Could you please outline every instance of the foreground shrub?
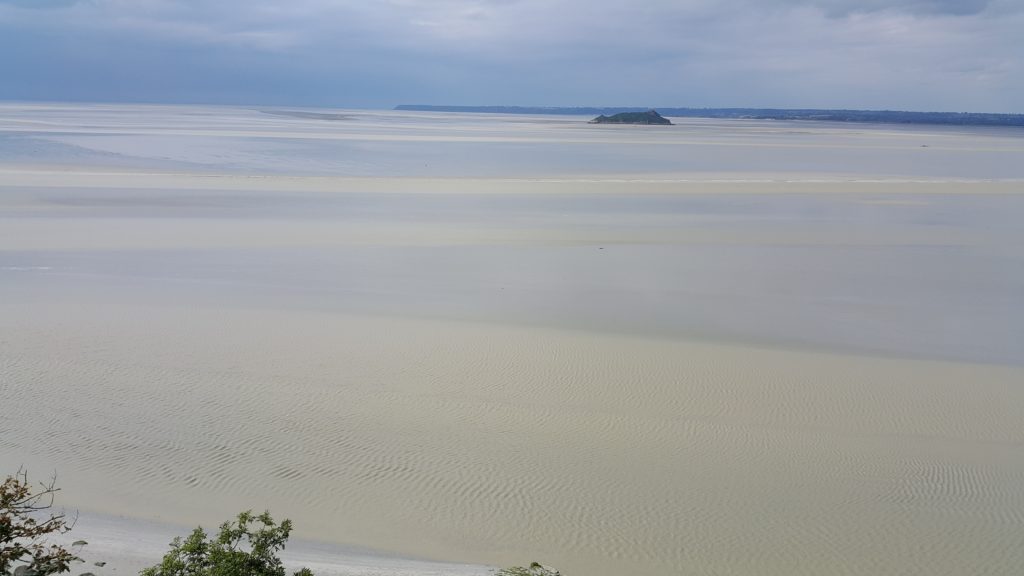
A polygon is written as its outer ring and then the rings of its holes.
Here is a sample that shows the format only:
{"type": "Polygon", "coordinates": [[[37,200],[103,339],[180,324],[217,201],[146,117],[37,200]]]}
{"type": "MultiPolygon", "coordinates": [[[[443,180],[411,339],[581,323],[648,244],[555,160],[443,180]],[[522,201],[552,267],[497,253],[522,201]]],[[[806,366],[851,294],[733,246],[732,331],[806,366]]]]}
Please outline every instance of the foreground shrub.
{"type": "MultiPolygon", "coordinates": [[[[176,538],[170,544],[171,548],[160,564],[142,571],[139,576],[286,576],[286,571],[277,555],[284,548],[292,527],[288,519],[277,525],[268,512],[256,516],[250,511],[240,513],[235,521],[222,524],[217,538],[208,538],[203,528],[197,527],[186,539],[176,538]]],[[[313,576],[308,569],[304,568],[294,576],[313,576]]]]}
{"type": "Polygon", "coordinates": [[[533,561],[528,567],[512,567],[503,569],[498,571],[495,576],[560,576],[560,571],[533,561]]]}
{"type": "MultiPolygon", "coordinates": [[[[175,537],[160,564],[143,570],[139,576],[286,576],[286,571],[277,554],[284,549],[292,528],[290,519],[277,524],[267,511],[257,516],[246,510],[233,521],[222,524],[216,538],[209,538],[202,528],[198,527],[186,538],[175,537]]],[[[46,576],[70,571],[70,563],[83,561],[64,547],[46,542],[46,536],[68,533],[74,525],[61,513],[51,512],[56,489],[54,479],[33,490],[25,470],[20,470],[0,484],[0,576],[46,576]]],[[[494,576],[561,576],[557,570],[534,562],[528,567],[513,567],[500,570],[494,576]]],[[[303,568],[293,576],[314,576],[309,569],[303,568]]],[[[86,545],[84,541],[77,541],[74,546],[86,545]]]]}
{"type": "Polygon", "coordinates": [[[47,536],[63,534],[71,530],[73,522],[69,523],[64,513],[51,512],[56,491],[54,479],[35,488],[29,483],[27,471],[19,470],[15,475],[7,477],[0,487],[0,575],[25,574],[47,575],[69,571],[71,562],[78,559],[73,553],[58,545],[50,544],[46,541],[47,536]]]}

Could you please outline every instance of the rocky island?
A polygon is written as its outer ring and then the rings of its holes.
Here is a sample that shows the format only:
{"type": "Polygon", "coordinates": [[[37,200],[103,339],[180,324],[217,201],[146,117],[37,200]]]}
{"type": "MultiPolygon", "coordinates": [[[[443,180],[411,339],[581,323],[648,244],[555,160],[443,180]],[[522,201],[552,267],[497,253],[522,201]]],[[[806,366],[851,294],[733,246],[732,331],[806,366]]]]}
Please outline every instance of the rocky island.
{"type": "Polygon", "coordinates": [[[652,109],[645,112],[626,112],[615,114],[611,116],[601,115],[588,122],[592,124],[621,124],[658,125],[672,125],[670,121],[662,116],[655,110],[652,109]]]}

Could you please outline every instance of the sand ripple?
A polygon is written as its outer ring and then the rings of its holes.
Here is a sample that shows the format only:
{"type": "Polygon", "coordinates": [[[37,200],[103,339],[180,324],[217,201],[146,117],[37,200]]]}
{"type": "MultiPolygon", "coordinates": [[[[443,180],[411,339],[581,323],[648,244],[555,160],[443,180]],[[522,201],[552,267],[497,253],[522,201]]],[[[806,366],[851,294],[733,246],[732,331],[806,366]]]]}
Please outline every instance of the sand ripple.
{"type": "Polygon", "coordinates": [[[40,316],[4,306],[0,318],[1,461],[61,472],[69,500],[84,508],[189,523],[218,521],[245,507],[268,508],[296,520],[301,534],[432,557],[502,564],[541,557],[573,574],[871,574],[1014,574],[1024,562],[1024,373],[1015,368],[870,358],[464,324],[263,311],[105,306],[71,307],[55,304],[40,316]]]}

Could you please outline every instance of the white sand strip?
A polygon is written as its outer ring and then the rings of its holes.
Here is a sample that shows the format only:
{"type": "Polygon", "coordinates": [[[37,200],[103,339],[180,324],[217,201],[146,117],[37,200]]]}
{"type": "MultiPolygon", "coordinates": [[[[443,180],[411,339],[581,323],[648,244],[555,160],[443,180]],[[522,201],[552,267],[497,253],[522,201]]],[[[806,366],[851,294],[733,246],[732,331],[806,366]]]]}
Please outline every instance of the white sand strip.
{"type": "MultiPolygon", "coordinates": [[[[72,532],[51,541],[63,544],[76,553],[85,562],[73,564],[72,575],[90,571],[98,576],[121,576],[137,574],[140,570],[159,563],[173,537],[186,537],[194,528],[141,519],[86,512],[79,512],[72,532]],[[84,546],[71,546],[80,539],[88,543],[84,546]]],[[[411,559],[332,544],[291,538],[285,550],[280,556],[290,572],[306,566],[319,576],[489,576],[495,568],[485,566],[435,562],[411,559]]],[[[205,524],[204,529],[208,536],[216,536],[218,526],[205,524]]],[[[76,512],[68,511],[73,518],[76,512]]]]}

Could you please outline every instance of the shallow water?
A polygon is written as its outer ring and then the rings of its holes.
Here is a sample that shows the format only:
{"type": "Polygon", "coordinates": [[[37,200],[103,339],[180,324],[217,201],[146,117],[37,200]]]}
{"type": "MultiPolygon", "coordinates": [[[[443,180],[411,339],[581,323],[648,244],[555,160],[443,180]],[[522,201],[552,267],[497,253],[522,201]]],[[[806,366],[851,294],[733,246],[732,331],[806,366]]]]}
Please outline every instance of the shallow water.
{"type": "Polygon", "coordinates": [[[126,282],[164,298],[190,297],[217,304],[443,318],[564,327],[670,337],[698,337],[931,358],[1019,364],[1024,362],[1024,309],[1017,304],[1024,291],[1024,195],[956,193],[908,198],[877,184],[869,193],[680,195],[629,193],[595,196],[583,194],[319,194],[117,189],[48,188],[8,191],[24,195],[21,206],[6,209],[0,272],[7,287],[116,286],[126,282]]]}
{"type": "Polygon", "coordinates": [[[226,108],[2,105],[0,111],[0,460],[5,466],[59,471],[67,503],[93,512],[183,524],[214,524],[250,506],[293,518],[301,536],[442,560],[497,564],[545,561],[570,574],[1013,574],[1024,561],[1024,367],[1024,235],[1020,131],[827,125],[815,123],[689,121],[668,129],[588,127],[578,119],[349,112],[353,120],[326,121],[226,108]]]}
{"type": "Polygon", "coordinates": [[[768,173],[830,174],[905,177],[993,179],[1024,178],[1024,166],[1015,160],[1024,152],[1024,129],[1010,128],[909,126],[743,120],[676,119],[676,126],[592,126],[581,116],[528,116],[369,111],[347,111],[350,120],[330,121],[265,114],[259,110],[216,107],[103,106],[48,106],[7,104],[0,107],[0,162],[160,168],[206,172],[391,177],[538,177],[567,175],[721,173],[736,177],[768,173]]]}

